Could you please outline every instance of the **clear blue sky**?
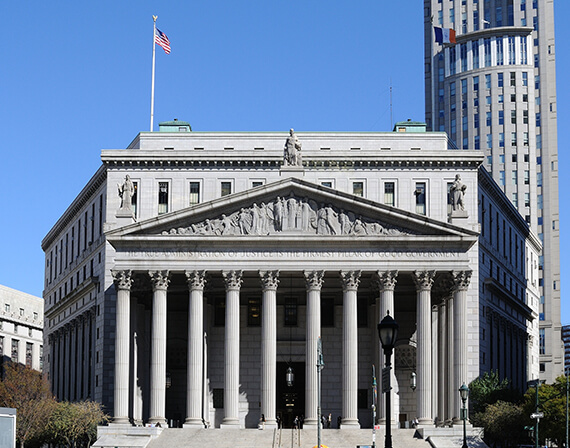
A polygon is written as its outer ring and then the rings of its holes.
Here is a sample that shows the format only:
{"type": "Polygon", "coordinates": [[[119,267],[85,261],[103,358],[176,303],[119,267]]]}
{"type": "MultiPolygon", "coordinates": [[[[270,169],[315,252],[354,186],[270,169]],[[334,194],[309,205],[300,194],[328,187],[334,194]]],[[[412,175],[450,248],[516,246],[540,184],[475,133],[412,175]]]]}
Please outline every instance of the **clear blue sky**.
{"type": "MultiPolygon", "coordinates": [[[[0,4],[4,38],[0,50],[0,105],[1,155],[0,197],[4,208],[0,216],[0,284],[42,297],[44,258],[39,243],[100,165],[100,149],[124,149],[139,132],[149,130],[152,41],[152,14],[158,15],[158,27],[169,36],[173,52],[168,56],[157,46],[155,105],[155,123],[176,118],[190,122],[195,131],[285,131],[292,127],[299,131],[391,131],[390,89],[392,85],[393,120],[424,120],[423,37],[423,1],[296,1],[187,1],[101,0],[93,2],[75,1],[3,0],[0,4]]],[[[570,306],[565,299],[570,257],[569,204],[565,192],[570,189],[568,138],[570,127],[570,90],[565,77],[570,69],[570,0],[555,0],[557,56],[562,275],[563,324],[570,324],[570,306]]]]}

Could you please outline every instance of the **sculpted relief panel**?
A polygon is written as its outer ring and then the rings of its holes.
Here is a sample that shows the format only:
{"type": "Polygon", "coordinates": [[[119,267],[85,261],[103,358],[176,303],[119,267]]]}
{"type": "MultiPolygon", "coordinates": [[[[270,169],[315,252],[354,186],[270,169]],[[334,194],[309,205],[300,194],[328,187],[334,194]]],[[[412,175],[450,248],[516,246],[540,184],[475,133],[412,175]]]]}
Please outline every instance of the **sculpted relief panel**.
{"type": "Polygon", "coordinates": [[[278,197],[272,202],[253,203],[251,207],[243,208],[231,214],[223,214],[219,217],[214,219],[207,219],[194,223],[187,227],[173,228],[161,234],[204,235],[263,235],[295,233],[323,235],[384,236],[407,235],[408,231],[357,215],[350,211],[338,208],[330,204],[320,203],[308,198],[298,198],[292,194],[287,197],[278,197]]]}

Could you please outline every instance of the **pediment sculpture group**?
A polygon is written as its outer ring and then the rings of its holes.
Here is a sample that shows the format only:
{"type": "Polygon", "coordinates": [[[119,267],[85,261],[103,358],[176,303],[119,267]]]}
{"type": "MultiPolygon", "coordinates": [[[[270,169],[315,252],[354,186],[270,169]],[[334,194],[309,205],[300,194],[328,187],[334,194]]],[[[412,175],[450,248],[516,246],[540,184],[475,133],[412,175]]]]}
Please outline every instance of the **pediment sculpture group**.
{"type": "Polygon", "coordinates": [[[371,220],[336,207],[330,204],[319,203],[309,198],[299,198],[292,194],[287,197],[278,197],[272,202],[253,203],[251,207],[245,207],[231,214],[223,214],[217,218],[204,220],[185,227],[174,228],[169,231],[161,232],[165,234],[204,235],[266,235],[280,233],[297,233],[322,235],[383,236],[408,234],[409,232],[371,220]]]}

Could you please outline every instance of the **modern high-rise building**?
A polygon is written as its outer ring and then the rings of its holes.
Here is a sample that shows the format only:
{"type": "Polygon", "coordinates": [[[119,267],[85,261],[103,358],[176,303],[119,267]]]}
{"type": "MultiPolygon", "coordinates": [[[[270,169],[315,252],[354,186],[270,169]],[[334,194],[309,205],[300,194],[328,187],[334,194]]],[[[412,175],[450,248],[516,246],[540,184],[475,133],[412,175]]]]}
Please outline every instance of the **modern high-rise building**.
{"type": "MultiPolygon", "coordinates": [[[[554,19],[553,0],[424,0],[424,12],[426,119],[429,130],[447,132],[457,148],[481,150],[485,155],[484,166],[543,243],[543,252],[539,259],[540,312],[539,317],[540,378],[550,382],[563,373],[564,353],[561,339],[558,175],[554,19]],[[455,30],[449,35],[442,32],[444,44],[436,42],[435,27],[455,30]]],[[[494,216],[489,216],[492,226],[500,229],[503,223],[494,216]]]]}

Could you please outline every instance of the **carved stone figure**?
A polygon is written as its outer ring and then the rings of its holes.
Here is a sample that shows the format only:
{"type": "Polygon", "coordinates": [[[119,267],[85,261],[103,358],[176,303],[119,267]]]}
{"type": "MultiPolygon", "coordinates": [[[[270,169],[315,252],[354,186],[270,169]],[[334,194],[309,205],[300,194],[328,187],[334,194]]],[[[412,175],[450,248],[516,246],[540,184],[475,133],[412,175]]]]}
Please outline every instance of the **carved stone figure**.
{"type": "Polygon", "coordinates": [[[268,235],[280,232],[325,235],[379,236],[409,234],[409,232],[360,216],[356,217],[353,212],[347,212],[343,209],[335,208],[332,204],[318,203],[307,197],[300,199],[291,194],[287,198],[277,197],[274,201],[268,202],[253,203],[250,207],[244,207],[230,214],[222,214],[218,217],[206,219],[202,221],[191,223],[186,227],[172,228],[162,234],[195,235],[216,235],[220,236],[239,235],[268,235]]]}
{"type": "Polygon", "coordinates": [[[132,210],[132,197],[134,196],[135,190],[134,184],[131,180],[129,175],[127,174],[123,183],[124,184],[118,184],[118,194],[121,200],[120,208],[124,210],[132,210]]]}
{"type": "Polygon", "coordinates": [[[301,144],[298,139],[294,132],[294,129],[290,128],[290,134],[286,141],[284,151],[284,159],[285,165],[298,166],[302,166],[301,151],[301,144]]]}
{"type": "Polygon", "coordinates": [[[455,175],[455,180],[451,186],[450,190],[452,197],[452,207],[454,211],[458,210],[463,211],[464,209],[464,196],[467,186],[461,182],[461,178],[459,174],[455,175]]]}

